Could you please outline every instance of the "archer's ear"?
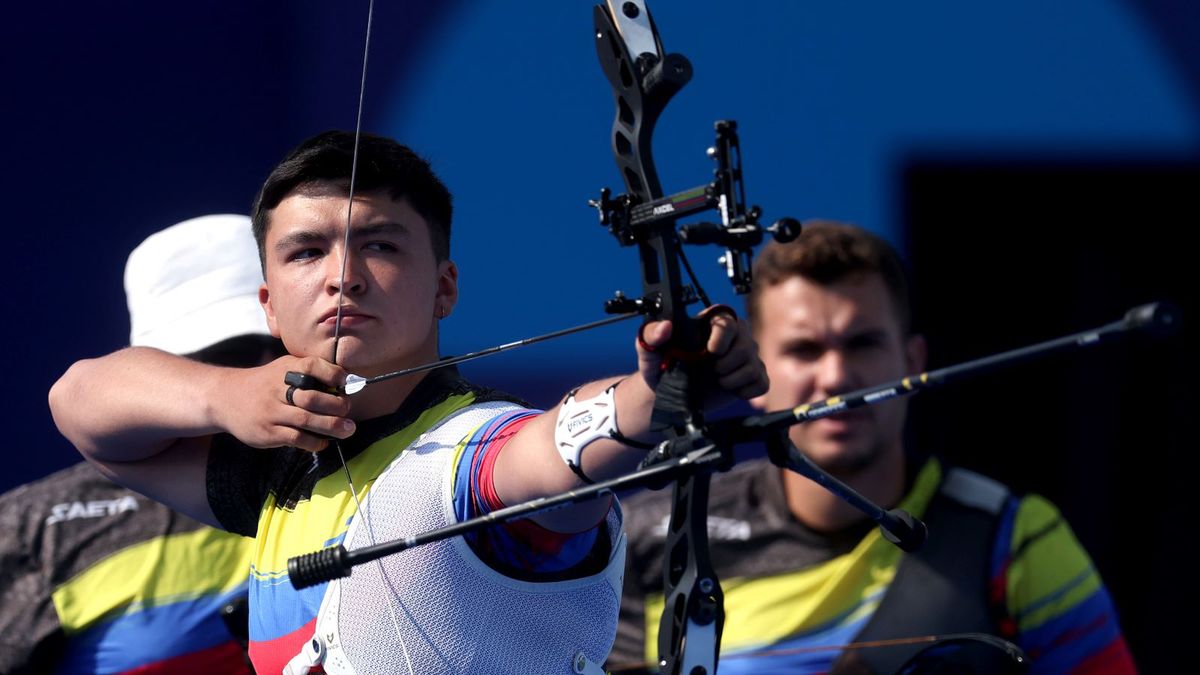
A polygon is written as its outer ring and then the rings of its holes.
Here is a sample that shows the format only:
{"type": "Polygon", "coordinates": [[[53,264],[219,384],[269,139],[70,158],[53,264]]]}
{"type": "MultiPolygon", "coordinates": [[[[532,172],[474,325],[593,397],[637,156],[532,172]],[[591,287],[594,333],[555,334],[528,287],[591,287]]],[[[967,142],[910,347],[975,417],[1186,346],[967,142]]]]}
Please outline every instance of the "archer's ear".
{"type": "Polygon", "coordinates": [[[767,409],[766,394],[762,394],[764,395],[749,399],[749,403],[757,410],[765,412],[767,409]]]}
{"type": "Polygon", "coordinates": [[[927,342],[923,335],[914,333],[907,339],[905,347],[906,357],[906,364],[908,368],[908,373],[921,373],[925,371],[927,360],[927,342]]]}
{"type": "Polygon", "coordinates": [[[443,309],[446,316],[450,314],[458,299],[458,272],[456,264],[448,259],[439,263],[438,268],[437,288],[435,300],[435,307],[443,309]]]}
{"type": "Polygon", "coordinates": [[[267,285],[265,283],[260,286],[258,293],[258,298],[264,312],[270,333],[274,338],[280,338],[277,322],[267,285]]]}

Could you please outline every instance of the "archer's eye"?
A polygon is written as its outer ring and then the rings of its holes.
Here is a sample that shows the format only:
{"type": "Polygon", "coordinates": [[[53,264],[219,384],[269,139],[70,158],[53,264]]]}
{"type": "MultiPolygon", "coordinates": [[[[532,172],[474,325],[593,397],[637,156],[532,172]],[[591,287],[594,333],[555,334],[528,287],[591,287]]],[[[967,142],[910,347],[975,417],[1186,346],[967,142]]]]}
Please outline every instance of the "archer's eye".
{"type": "Polygon", "coordinates": [[[381,252],[395,252],[399,250],[397,246],[389,242],[383,241],[374,241],[366,244],[365,247],[370,250],[381,252]]]}
{"type": "Polygon", "coordinates": [[[802,361],[813,361],[819,358],[823,351],[823,346],[814,341],[798,341],[789,345],[786,349],[786,354],[795,359],[802,361]]]}
{"type": "Polygon", "coordinates": [[[872,331],[854,336],[845,342],[848,350],[857,351],[866,351],[879,348],[886,344],[886,337],[885,333],[872,331]]]}
{"type": "Polygon", "coordinates": [[[313,247],[298,250],[288,255],[288,261],[296,261],[312,259],[322,255],[322,250],[318,248],[313,247]]]}

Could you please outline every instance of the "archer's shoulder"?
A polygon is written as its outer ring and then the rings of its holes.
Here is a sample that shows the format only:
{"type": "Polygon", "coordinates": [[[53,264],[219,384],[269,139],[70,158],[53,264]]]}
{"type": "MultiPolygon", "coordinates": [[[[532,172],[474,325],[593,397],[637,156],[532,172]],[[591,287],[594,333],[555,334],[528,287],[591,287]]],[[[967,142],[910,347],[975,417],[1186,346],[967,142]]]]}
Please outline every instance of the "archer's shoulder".
{"type": "Polygon", "coordinates": [[[1040,539],[1055,536],[1056,529],[1069,536],[1069,543],[1065,538],[1062,544],[1070,543],[1078,547],[1060,510],[1048,499],[1040,494],[1016,492],[1004,483],[974,471],[960,467],[952,466],[945,468],[938,493],[961,505],[987,512],[998,518],[1000,525],[1000,536],[1011,549],[1018,550],[1040,539]]]}
{"type": "Polygon", "coordinates": [[[1048,499],[1038,494],[1026,494],[1019,498],[1013,508],[1009,545],[1015,556],[1059,564],[1073,560],[1077,567],[1090,566],[1090,560],[1061,511],[1048,499]]]}
{"type": "Polygon", "coordinates": [[[984,511],[995,516],[1000,516],[1014,495],[1005,484],[977,472],[957,466],[945,467],[938,490],[940,494],[962,505],[984,511]]]}
{"type": "Polygon", "coordinates": [[[455,367],[451,366],[435,370],[421,382],[405,403],[406,407],[428,408],[454,396],[471,395],[475,403],[492,402],[509,402],[525,408],[533,408],[528,402],[507,392],[474,382],[463,377],[455,367]]]}
{"type": "Polygon", "coordinates": [[[0,529],[9,532],[16,532],[28,527],[54,521],[53,512],[75,504],[91,505],[139,498],[135,493],[105,478],[93,467],[85,462],[79,462],[68,467],[31,482],[16,487],[0,495],[0,529]]]}
{"type": "Polygon", "coordinates": [[[73,493],[81,488],[92,489],[106,489],[121,490],[125,489],[106,479],[91,465],[81,461],[38,479],[18,486],[0,495],[0,503],[7,505],[11,503],[27,503],[31,500],[46,498],[52,499],[67,493],[73,493]]]}

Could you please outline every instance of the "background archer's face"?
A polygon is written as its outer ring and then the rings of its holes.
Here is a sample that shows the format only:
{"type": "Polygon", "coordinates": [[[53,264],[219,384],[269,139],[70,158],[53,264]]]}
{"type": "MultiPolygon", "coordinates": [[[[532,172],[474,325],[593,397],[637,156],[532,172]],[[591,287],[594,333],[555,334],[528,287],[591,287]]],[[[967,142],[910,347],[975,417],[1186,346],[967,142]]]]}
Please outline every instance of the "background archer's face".
{"type": "MultiPolygon", "coordinates": [[[[924,365],[924,342],[919,336],[905,336],[883,281],[876,273],[823,286],[795,275],[762,291],[759,302],[756,340],[771,383],[768,393],[755,402],[771,410],[790,408],[892,380],[920,370],[924,365]]],[[[903,453],[902,437],[907,404],[902,400],[894,400],[791,427],[789,435],[795,445],[826,470],[844,477],[872,463],[884,453],[903,453]]]]}
{"type": "Polygon", "coordinates": [[[428,223],[403,199],[396,201],[379,191],[355,196],[349,246],[344,245],[348,197],[333,189],[328,191],[295,193],[287,197],[272,211],[265,239],[265,279],[260,296],[270,327],[293,355],[331,358],[339,297],[342,309],[338,362],[353,372],[368,376],[433,361],[437,358],[437,315],[443,310],[448,313],[457,298],[457,271],[452,261],[437,262],[432,252],[428,223]]]}

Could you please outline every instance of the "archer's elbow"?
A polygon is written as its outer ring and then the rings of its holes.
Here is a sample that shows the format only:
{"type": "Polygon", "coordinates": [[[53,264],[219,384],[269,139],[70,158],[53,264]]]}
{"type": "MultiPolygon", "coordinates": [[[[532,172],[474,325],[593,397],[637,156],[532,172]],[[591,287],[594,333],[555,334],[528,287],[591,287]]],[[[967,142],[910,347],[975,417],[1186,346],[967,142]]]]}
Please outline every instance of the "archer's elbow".
{"type": "Polygon", "coordinates": [[[87,380],[91,360],[82,360],[73,364],[51,387],[48,396],[48,401],[52,417],[57,428],[78,450],[86,456],[91,457],[96,445],[94,436],[89,430],[87,414],[88,408],[86,401],[84,384],[87,380]]]}

